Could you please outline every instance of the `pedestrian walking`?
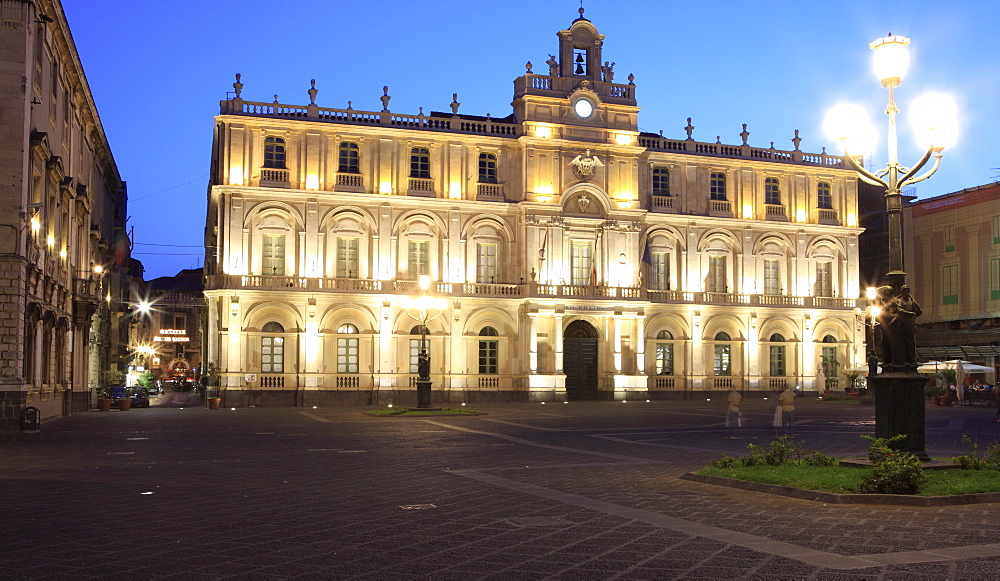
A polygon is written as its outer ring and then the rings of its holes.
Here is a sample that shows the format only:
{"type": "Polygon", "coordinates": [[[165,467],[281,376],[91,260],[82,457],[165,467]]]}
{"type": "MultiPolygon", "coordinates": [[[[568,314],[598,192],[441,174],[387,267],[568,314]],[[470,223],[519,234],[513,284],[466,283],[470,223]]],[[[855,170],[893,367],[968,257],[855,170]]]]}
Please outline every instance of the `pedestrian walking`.
{"type": "Polygon", "coordinates": [[[779,394],[775,417],[775,435],[778,436],[780,431],[786,434],[790,431],[794,418],[795,402],[795,393],[790,389],[787,388],[779,394]]]}
{"type": "Polygon", "coordinates": [[[742,396],[735,388],[732,387],[728,395],[726,418],[726,425],[728,432],[727,438],[732,439],[737,439],[739,430],[742,426],[742,420],[740,407],[742,396]]]}

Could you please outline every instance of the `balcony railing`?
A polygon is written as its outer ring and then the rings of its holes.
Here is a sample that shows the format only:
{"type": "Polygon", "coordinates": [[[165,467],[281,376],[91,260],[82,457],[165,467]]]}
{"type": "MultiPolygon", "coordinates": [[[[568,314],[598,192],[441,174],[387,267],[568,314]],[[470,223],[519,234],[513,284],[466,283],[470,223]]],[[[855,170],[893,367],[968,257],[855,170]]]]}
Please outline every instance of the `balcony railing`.
{"type": "MultiPolygon", "coordinates": [[[[435,282],[430,289],[431,293],[442,296],[463,297],[479,297],[523,299],[529,298],[546,299],[588,299],[607,302],[609,308],[622,301],[641,301],[659,303],[698,304],[712,304],[742,306],[764,306],[806,308],[851,309],[857,306],[858,300],[846,298],[752,294],[721,292],[659,290],[630,287],[530,283],[483,283],[435,282]]],[[[325,291],[333,293],[413,296],[421,294],[417,281],[249,275],[211,275],[206,278],[206,291],[272,289],[293,292],[306,292],[325,291]]]]}
{"type": "Polygon", "coordinates": [[[840,225],[840,222],[837,210],[827,209],[818,209],[818,219],[820,224],[840,225]]]}
{"type": "Polygon", "coordinates": [[[477,200],[484,201],[504,201],[503,184],[479,183],[477,186],[477,200]]]}
{"type": "Polygon", "coordinates": [[[769,204],[765,204],[765,213],[766,219],[775,220],[787,220],[787,211],[785,205],[769,204]]]}
{"type": "Polygon", "coordinates": [[[287,187],[289,182],[289,169],[265,168],[261,170],[260,179],[261,185],[282,186],[287,187]]]}
{"type": "Polygon", "coordinates": [[[363,190],[364,182],[362,174],[346,173],[338,173],[336,177],[336,185],[339,189],[342,187],[350,191],[363,190]]]}
{"type": "Polygon", "coordinates": [[[732,216],[732,205],[730,201],[722,200],[709,200],[709,214],[719,216],[732,216]]]}
{"type": "Polygon", "coordinates": [[[674,203],[675,197],[673,196],[655,195],[651,197],[651,210],[655,212],[670,212],[674,211],[674,203]]]}
{"type": "Polygon", "coordinates": [[[418,178],[409,178],[408,183],[408,195],[415,195],[432,197],[435,195],[434,182],[432,179],[418,178]]]}

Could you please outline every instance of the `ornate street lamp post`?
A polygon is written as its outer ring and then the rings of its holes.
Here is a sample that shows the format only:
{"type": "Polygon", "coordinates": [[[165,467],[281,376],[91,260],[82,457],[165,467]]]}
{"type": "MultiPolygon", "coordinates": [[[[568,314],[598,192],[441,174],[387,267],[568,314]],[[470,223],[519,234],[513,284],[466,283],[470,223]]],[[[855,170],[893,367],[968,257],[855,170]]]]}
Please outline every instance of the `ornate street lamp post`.
{"type": "Polygon", "coordinates": [[[430,367],[431,359],[427,347],[427,322],[439,316],[448,303],[444,298],[428,297],[426,293],[430,286],[430,277],[422,274],[419,279],[419,286],[422,292],[421,296],[415,299],[406,296],[403,300],[403,307],[407,310],[410,317],[418,321],[420,325],[420,349],[417,362],[418,376],[416,381],[417,387],[417,409],[432,409],[432,382],[430,378],[430,367]]]}
{"type": "Polygon", "coordinates": [[[868,334],[869,383],[875,387],[876,410],[876,437],[906,436],[896,445],[899,449],[913,453],[923,460],[929,460],[925,446],[923,377],[916,373],[917,366],[913,322],[922,313],[905,282],[903,267],[902,208],[902,188],[930,177],[939,167],[942,150],[954,141],[957,113],[954,104],[946,97],[934,94],[922,96],[914,108],[914,124],[927,150],[915,165],[909,169],[899,164],[896,122],[897,109],[894,92],[909,66],[908,38],[890,35],[873,41],[870,46],[875,52],[875,71],[883,88],[890,90],[886,113],[889,119],[887,148],[889,160],[885,168],[872,172],[861,165],[857,155],[867,149],[863,144],[867,127],[863,111],[847,106],[838,107],[829,113],[825,123],[828,133],[843,144],[846,160],[863,181],[884,188],[888,223],[888,248],[889,272],[885,275],[888,283],[875,290],[878,311],[869,312],[877,321],[881,332],[882,373],[876,375],[871,361],[874,348],[874,321],[868,334]],[[933,156],[934,165],[922,175],[917,174],[933,156]]]}

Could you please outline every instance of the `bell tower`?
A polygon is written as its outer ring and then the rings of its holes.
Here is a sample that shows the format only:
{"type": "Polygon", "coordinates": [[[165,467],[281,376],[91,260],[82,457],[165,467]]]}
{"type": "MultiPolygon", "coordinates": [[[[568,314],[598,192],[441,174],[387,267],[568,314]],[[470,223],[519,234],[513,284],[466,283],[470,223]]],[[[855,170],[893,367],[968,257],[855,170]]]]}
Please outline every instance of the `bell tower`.
{"type": "Polygon", "coordinates": [[[622,136],[623,132],[637,135],[637,115],[639,108],[636,104],[633,76],[628,74],[627,83],[615,82],[614,63],[601,60],[604,37],[590,20],[584,18],[584,8],[579,8],[579,15],[568,29],[557,32],[559,43],[556,55],[548,54],[547,68],[536,72],[532,64],[528,61],[524,76],[515,79],[514,116],[517,122],[526,124],[525,135],[544,134],[585,141],[629,143],[632,139],[622,136]]]}
{"type": "Polygon", "coordinates": [[[569,29],[557,33],[560,43],[559,54],[560,64],[559,71],[561,77],[574,77],[584,79],[601,80],[601,52],[604,36],[600,34],[591,22],[583,16],[584,10],[581,6],[579,10],[580,16],[574,20],[569,29]]]}

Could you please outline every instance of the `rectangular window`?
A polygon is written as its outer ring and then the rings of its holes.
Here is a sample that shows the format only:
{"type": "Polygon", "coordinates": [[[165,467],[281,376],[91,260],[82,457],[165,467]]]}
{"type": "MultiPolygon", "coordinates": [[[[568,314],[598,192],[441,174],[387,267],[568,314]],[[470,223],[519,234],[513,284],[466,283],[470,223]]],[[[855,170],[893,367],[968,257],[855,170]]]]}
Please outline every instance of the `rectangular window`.
{"type": "Polygon", "coordinates": [[[498,374],[498,340],[479,340],[479,373],[494,375],[498,374]]]}
{"type": "Polygon", "coordinates": [[[270,336],[262,337],[261,350],[261,373],[283,373],[283,338],[270,336]]]}
{"type": "Polygon", "coordinates": [[[779,260],[765,259],[764,264],[764,294],[771,295],[778,295],[782,293],[782,288],[780,282],[780,264],[779,260]]]}
{"type": "Polygon", "coordinates": [[[958,265],[942,267],[942,283],[943,305],[958,304],[958,265]]]}
{"type": "Polygon", "coordinates": [[[479,183],[484,183],[493,184],[497,183],[497,158],[495,154],[489,153],[481,153],[479,156],[479,175],[478,179],[479,183]]]}
{"type": "Polygon", "coordinates": [[[573,242],[571,248],[571,284],[578,286],[590,285],[592,281],[593,257],[593,247],[591,243],[587,242],[573,242]]]}
{"type": "Polygon", "coordinates": [[[833,296],[832,281],[832,262],[818,262],[816,265],[816,288],[815,292],[816,296],[825,297],[829,297],[833,296]]]}
{"type": "Polygon", "coordinates": [[[833,378],[837,378],[838,370],[837,351],[837,347],[822,347],[821,363],[824,377],[828,379],[833,378]]]}
{"type": "Polygon", "coordinates": [[[496,256],[497,248],[495,244],[477,244],[477,282],[482,283],[494,283],[496,278],[496,256]]]}
{"type": "Polygon", "coordinates": [[[186,317],[182,315],[178,315],[174,317],[173,329],[177,329],[186,330],[186,317]]]}
{"type": "Polygon", "coordinates": [[[1000,216],[992,216],[992,230],[993,244],[1000,244],[1000,216]]]}
{"type": "Polygon", "coordinates": [[[955,247],[956,243],[955,238],[955,225],[944,226],[944,252],[951,252],[955,251],[955,247]]]}
{"type": "Polygon", "coordinates": [[[713,361],[714,375],[719,376],[727,376],[731,375],[730,346],[729,344],[717,344],[714,349],[714,357],[713,361]]]}
{"type": "Polygon", "coordinates": [[[990,283],[991,287],[990,298],[992,300],[1000,300],[1000,259],[990,259],[990,283]]]}
{"type": "Polygon", "coordinates": [[[656,373],[659,375],[674,375],[673,364],[673,345],[669,343],[658,343],[656,346],[656,373]]]}
{"type": "Polygon", "coordinates": [[[285,235],[263,235],[262,240],[262,275],[281,276],[285,274],[285,235]]]}
{"type": "Polygon", "coordinates": [[[420,147],[411,148],[411,169],[409,178],[419,178],[430,179],[429,164],[429,149],[420,147]]]}
{"type": "Polygon", "coordinates": [[[359,173],[359,148],[357,143],[351,142],[342,142],[339,146],[338,172],[343,173],[359,173]]]}
{"type": "Polygon", "coordinates": [[[832,201],[831,185],[827,182],[819,182],[817,188],[817,207],[820,209],[833,209],[832,201]]]}
{"type": "Polygon", "coordinates": [[[655,252],[651,254],[652,262],[651,266],[650,287],[655,290],[670,290],[670,254],[662,252],[655,252]]]}
{"type": "Polygon", "coordinates": [[[710,292],[724,293],[727,292],[726,270],[726,256],[709,256],[709,272],[706,280],[705,291],[710,292]]]}
{"type": "Polygon", "coordinates": [[[726,175],[720,172],[716,172],[710,174],[710,199],[724,201],[726,200],[726,175]]]}
{"type": "Polygon", "coordinates": [[[770,375],[773,377],[782,377],[786,375],[785,360],[785,347],[782,345],[769,345],[770,365],[770,375]]]}
{"type": "Polygon", "coordinates": [[[652,169],[652,195],[670,195],[669,172],[666,168],[657,167],[652,169]]]}
{"type": "Polygon", "coordinates": [[[780,189],[779,180],[776,178],[766,178],[764,184],[765,204],[772,205],[781,205],[780,194],[780,189]]]}
{"type": "Polygon", "coordinates": [[[359,238],[338,238],[336,244],[336,270],[335,274],[336,278],[357,278],[359,275],[358,262],[358,250],[359,238]]]}
{"type": "Polygon", "coordinates": [[[408,275],[411,280],[416,280],[422,275],[429,275],[429,242],[425,241],[408,241],[408,275]]]}
{"type": "Polygon", "coordinates": [[[359,351],[359,339],[355,338],[337,338],[337,373],[345,373],[354,374],[358,373],[359,351]]]}
{"type": "Polygon", "coordinates": [[[410,339],[409,344],[409,373],[414,374],[418,374],[418,358],[420,351],[421,339],[410,339]]]}

